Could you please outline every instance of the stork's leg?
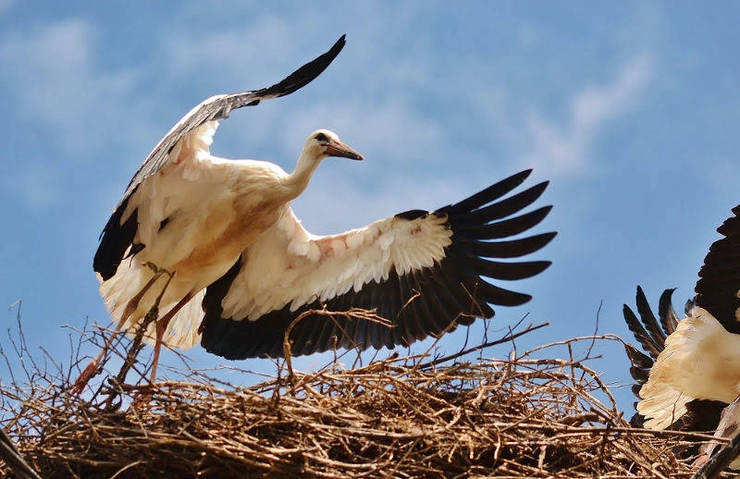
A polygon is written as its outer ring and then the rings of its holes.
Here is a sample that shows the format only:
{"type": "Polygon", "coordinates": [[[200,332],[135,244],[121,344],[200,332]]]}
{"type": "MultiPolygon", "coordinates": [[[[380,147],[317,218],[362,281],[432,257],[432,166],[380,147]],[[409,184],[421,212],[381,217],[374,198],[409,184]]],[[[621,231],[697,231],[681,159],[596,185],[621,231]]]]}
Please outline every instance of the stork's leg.
{"type": "Polygon", "coordinates": [[[698,478],[717,478],[725,468],[737,469],[737,459],[740,448],[740,405],[740,396],[735,401],[723,409],[720,421],[714,434],[715,438],[732,440],[729,444],[720,445],[719,441],[714,440],[703,445],[700,449],[698,458],[691,465],[698,470],[693,477],[698,478]]]}
{"type": "Polygon", "coordinates": [[[169,323],[172,319],[190,300],[194,296],[193,293],[188,293],[185,297],[178,302],[170,311],[157,321],[156,326],[156,340],[154,350],[153,360],[150,380],[152,384],[155,382],[158,363],[161,347],[163,343],[163,338],[169,323]]]}
{"type": "Polygon", "coordinates": [[[128,319],[136,310],[142,298],[165,271],[160,269],[137,294],[129,300],[119,321],[110,338],[108,339],[98,355],[90,362],[82,372],[73,385],[71,389],[72,394],[76,394],[80,393],[95,374],[100,363],[113,342],[128,319]]]}

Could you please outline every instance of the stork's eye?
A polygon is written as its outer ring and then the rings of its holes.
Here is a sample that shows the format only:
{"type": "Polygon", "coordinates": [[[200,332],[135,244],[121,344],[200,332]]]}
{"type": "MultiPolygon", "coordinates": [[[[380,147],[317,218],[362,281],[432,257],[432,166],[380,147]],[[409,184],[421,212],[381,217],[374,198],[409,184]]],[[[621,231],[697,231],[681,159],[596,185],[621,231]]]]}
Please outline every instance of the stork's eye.
{"type": "Polygon", "coordinates": [[[318,133],[315,137],[316,140],[322,142],[328,141],[328,137],[323,133],[318,133]]]}

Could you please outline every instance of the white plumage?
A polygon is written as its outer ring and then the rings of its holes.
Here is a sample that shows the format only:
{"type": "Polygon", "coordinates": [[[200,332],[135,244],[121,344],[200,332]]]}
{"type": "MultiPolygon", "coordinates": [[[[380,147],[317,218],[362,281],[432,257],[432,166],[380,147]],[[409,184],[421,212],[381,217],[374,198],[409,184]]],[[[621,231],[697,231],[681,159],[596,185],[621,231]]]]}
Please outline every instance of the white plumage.
{"type": "Polygon", "coordinates": [[[444,258],[444,248],[450,244],[452,232],[446,228],[442,218],[420,219],[409,221],[393,217],[381,220],[363,228],[332,236],[314,236],[304,229],[287,205],[279,220],[249,248],[248,253],[241,261],[241,269],[228,293],[222,301],[224,317],[231,317],[255,321],[268,312],[281,309],[290,304],[291,312],[316,300],[323,302],[351,291],[358,292],[371,281],[378,283],[388,280],[392,268],[402,275],[414,270],[430,267],[444,258]]]}
{"type": "MultiPolygon", "coordinates": [[[[258,91],[212,97],[189,112],[157,146],[137,172],[104,229],[93,266],[102,281],[101,292],[118,328],[134,334],[147,316],[158,313],[144,336],[156,346],[151,377],[154,381],[161,344],[181,348],[193,346],[200,336],[206,350],[230,358],[278,355],[286,339],[292,342],[294,354],[306,354],[334,347],[377,347],[408,343],[493,314],[490,304],[519,305],[531,297],[489,284],[480,276],[511,281],[536,275],[550,265],[546,261],[499,263],[485,258],[515,258],[539,250],[554,237],[554,233],[497,241],[492,240],[513,237],[539,223],[550,211],[550,206],[512,217],[540,197],[547,182],[502,199],[526,179],[530,171],[518,173],[461,202],[432,212],[412,210],[339,235],[314,236],[301,226],[289,203],[304,191],[322,159],[331,156],[362,160],[362,156],[325,129],[310,134],[291,174],[272,163],[254,160],[230,160],[212,156],[209,149],[220,119],[226,118],[231,110],[293,92],[318,76],[342,49],[343,37],[333,48],[277,84],[258,91]],[[325,308],[341,314],[339,318],[309,317],[294,328],[295,336],[284,338],[294,319],[303,313],[325,308]],[[361,320],[347,313],[355,308],[373,309],[391,322],[391,327],[361,320]]],[[[77,385],[82,388],[96,368],[100,356],[82,374],[77,385]]]]}
{"type": "MultiPolygon", "coordinates": [[[[627,352],[632,364],[631,373],[636,381],[633,390],[639,399],[636,405],[637,413],[630,422],[635,426],[656,429],[675,429],[689,431],[714,431],[717,436],[734,435],[740,425],[738,403],[740,395],[740,204],[732,210],[734,215],[726,220],[717,230],[723,237],[712,244],[702,266],[695,289],[696,297],[686,305],[686,318],[679,320],[671,303],[672,290],[666,290],[660,298],[658,319],[653,313],[641,288],[637,288],[637,307],[639,319],[629,306],[624,305],[624,318],[647,355],[627,345],[627,352]],[[733,408],[726,407],[733,402],[733,408]]],[[[740,468],[740,462],[735,462],[732,467],[740,468]]]]}
{"type": "Polygon", "coordinates": [[[705,399],[732,403],[740,394],[740,335],[728,332],[712,315],[702,308],[692,308],[687,317],[679,322],[676,331],[665,339],[665,348],[652,368],[648,382],[641,387],[640,396],[644,399],[637,403],[637,411],[647,418],[645,426],[652,429],[664,429],[668,427],[687,412],[687,403],[695,399],[705,399]]]}

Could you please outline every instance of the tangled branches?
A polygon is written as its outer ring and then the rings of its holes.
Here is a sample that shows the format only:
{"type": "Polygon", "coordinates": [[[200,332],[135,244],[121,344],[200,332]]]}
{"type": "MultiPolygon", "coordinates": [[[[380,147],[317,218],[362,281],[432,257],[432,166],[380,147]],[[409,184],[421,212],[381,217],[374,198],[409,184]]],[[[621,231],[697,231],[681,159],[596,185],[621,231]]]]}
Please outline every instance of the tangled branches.
{"type": "MultiPolygon", "coordinates": [[[[607,387],[585,362],[573,359],[537,359],[528,353],[509,360],[474,358],[467,354],[435,359],[426,354],[385,358],[357,368],[345,368],[337,361],[314,373],[293,372],[287,380],[282,374],[249,388],[232,384],[195,370],[183,371],[182,380],[134,386],[112,381],[87,401],[68,393],[69,375],[36,374],[25,388],[4,387],[3,394],[14,402],[4,401],[4,425],[30,464],[45,477],[313,477],[592,477],[691,477],[689,462],[682,455],[693,439],[681,434],[632,429],[622,418],[607,387]]],[[[540,355],[558,346],[552,345],[537,349],[540,355]]],[[[579,338],[564,342],[568,349],[579,338]]],[[[511,333],[497,342],[510,340],[511,333]]]]}

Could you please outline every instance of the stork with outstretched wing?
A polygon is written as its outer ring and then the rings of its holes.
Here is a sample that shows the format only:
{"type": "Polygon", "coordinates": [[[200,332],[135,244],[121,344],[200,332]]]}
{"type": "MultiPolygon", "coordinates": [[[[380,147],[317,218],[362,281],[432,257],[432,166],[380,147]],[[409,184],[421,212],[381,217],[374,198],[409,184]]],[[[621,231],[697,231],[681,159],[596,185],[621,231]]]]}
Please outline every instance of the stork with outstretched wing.
{"type": "MultiPolygon", "coordinates": [[[[327,129],[310,134],[291,174],[266,161],[222,159],[211,155],[209,148],[219,122],[232,110],[291,93],[310,82],[328,66],[345,44],[343,36],[330,50],[275,85],[256,91],[212,97],[193,109],[160,142],[135,175],[103,231],[93,265],[102,282],[100,290],[118,328],[133,333],[141,326],[155,347],[151,377],[154,382],[160,346],[190,348],[202,335],[202,345],[210,352],[230,359],[280,356],[286,343],[291,354],[307,354],[332,348],[361,348],[403,345],[471,323],[476,317],[493,317],[492,305],[520,306],[531,297],[490,283],[485,278],[508,281],[532,277],[550,266],[548,261],[503,261],[537,252],[554,238],[555,233],[518,237],[545,219],[551,206],[521,212],[538,199],[548,184],[544,182],[512,194],[529,177],[529,170],[513,175],[460,202],[431,211],[411,210],[338,235],[322,236],[311,235],[296,218],[289,203],[304,191],[321,161],[329,156],[360,160],[364,158],[327,129]],[[370,321],[356,310],[372,310],[386,321],[370,321]],[[338,314],[310,314],[317,309],[338,314]]],[[[80,390],[95,371],[112,337],[99,357],[85,369],[75,385],[80,390]]]]}

